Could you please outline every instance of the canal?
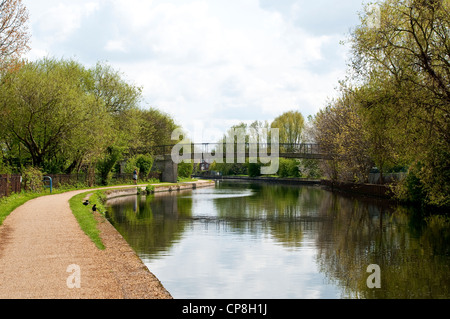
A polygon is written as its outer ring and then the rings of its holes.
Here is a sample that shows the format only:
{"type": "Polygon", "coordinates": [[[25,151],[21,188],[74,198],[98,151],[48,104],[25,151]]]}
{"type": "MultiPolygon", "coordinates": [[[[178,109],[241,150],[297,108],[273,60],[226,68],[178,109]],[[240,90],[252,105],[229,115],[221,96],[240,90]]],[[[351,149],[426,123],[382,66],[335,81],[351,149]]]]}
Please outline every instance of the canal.
{"type": "Polygon", "coordinates": [[[412,208],[394,205],[385,201],[334,193],[316,186],[288,186],[254,183],[218,182],[215,187],[146,196],[133,196],[111,199],[108,203],[108,218],[174,298],[240,299],[393,298],[450,298],[450,220],[442,216],[429,216],[412,208]]]}

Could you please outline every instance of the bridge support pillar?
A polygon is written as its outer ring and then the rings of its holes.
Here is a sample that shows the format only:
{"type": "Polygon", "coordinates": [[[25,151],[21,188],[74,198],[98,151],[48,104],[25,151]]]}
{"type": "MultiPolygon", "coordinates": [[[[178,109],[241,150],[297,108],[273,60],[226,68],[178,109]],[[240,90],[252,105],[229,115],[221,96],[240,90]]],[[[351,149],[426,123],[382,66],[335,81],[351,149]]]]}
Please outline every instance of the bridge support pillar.
{"type": "Polygon", "coordinates": [[[158,170],[162,172],[161,181],[162,182],[175,183],[177,182],[178,172],[178,164],[174,163],[170,155],[164,157],[160,156],[159,155],[156,159],[155,157],[154,165],[154,169],[158,170]]]}

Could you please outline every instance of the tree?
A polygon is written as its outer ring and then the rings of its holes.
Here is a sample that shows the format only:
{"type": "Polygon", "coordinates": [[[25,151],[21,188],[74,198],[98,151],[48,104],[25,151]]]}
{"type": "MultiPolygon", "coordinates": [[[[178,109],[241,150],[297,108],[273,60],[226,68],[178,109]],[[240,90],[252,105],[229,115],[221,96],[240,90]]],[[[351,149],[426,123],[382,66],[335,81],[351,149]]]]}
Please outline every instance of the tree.
{"type": "Polygon", "coordinates": [[[136,168],[139,173],[140,176],[144,177],[144,179],[146,179],[151,170],[154,161],[153,157],[149,154],[139,154],[128,159],[125,169],[125,173],[127,173],[131,174],[136,168]]]}
{"type": "MultiPolygon", "coordinates": [[[[307,178],[317,179],[322,177],[322,173],[320,169],[320,159],[308,159],[304,158],[299,160],[299,169],[303,176],[307,178]]],[[[309,115],[303,131],[303,141],[306,143],[317,143],[315,136],[315,130],[314,117],[311,115],[309,115]]]]}
{"type": "Polygon", "coordinates": [[[155,109],[146,110],[140,109],[141,89],[125,81],[122,75],[107,65],[98,63],[94,68],[88,69],[76,61],[46,58],[33,62],[16,63],[16,68],[0,69],[0,117],[2,121],[0,128],[0,171],[18,171],[22,167],[34,166],[46,173],[60,173],[87,172],[89,183],[93,184],[95,172],[99,173],[103,184],[107,184],[118,161],[126,157],[139,156],[138,165],[143,173],[150,169],[153,160],[145,154],[150,153],[155,144],[164,143],[171,144],[171,133],[177,126],[171,117],[155,109]]]}
{"type": "Polygon", "coordinates": [[[94,81],[92,90],[96,99],[101,100],[105,105],[109,113],[118,117],[126,111],[134,108],[138,108],[142,98],[142,88],[129,83],[124,80],[124,75],[114,69],[109,65],[99,62],[91,71],[93,74],[93,79],[94,81]]]}
{"type": "Polygon", "coordinates": [[[450,5],[448,0],[425,1],[421,0],[379,0],[379,25],[374,27],[369,23],[370,15],[362,15],[360,26],[353,31],[351,40],[353,51],[352,65],[360,86],[368,85],[373,88],[375,83],[381,90],[371,90],[371,94],[362,103],[372,119],[381,118],[382,113],[388,111],[392,121],[402,126],[401,134],[394,130],[388,129],[390,135],[402,140],[402,143],[396,143],[403,160],[413,165],[420,162],[420,173],[416,174],[419,182],[423,184],[424,203],[442,206],[450,205],[450,180],[448,176],[448,155],[450,151],[450,5]],[[395,92],[395,103],[387,101],[385,91],[395,92]]]}
{"type": "Polygon", "coordinates": [[[450,19],[450,6],[448,1],[387,0],[380,3],[381,27],[373,29],[367,26],[367,17],[362,19],[362,25],[355,29],[352,36],[353,58],[353,68],[361,77],[364,82],[376,78],[380,84],[383,79],[387,81],[394,81],[396,85],[396,90],[402,93],[402,98],[407,102],[401,105],[404,109],[398,114],[404,116],[403,120],[410,122],[413,126],[415,121],[419,121],[430,136],[438,135],[450,142],[448,126],[448,118],[450,114],[450,37],[449,33],[450,19]]]}
{"type": "Polygon", "coordinates": [[[112,146],[111,146],[109,147],[108,147],[102,158],[96,163],[97,168],[100,175],[102,185],[108,185],[110,181],[111,177],[111,171],[117,162],[120,158],[122,154],[122,150],[116,147],[112,146]]]}
{"type": "MultiPolygon", "coordinates": [[[[364,79],[381,70],[387,71],[397,80],[398,84],[403,84],[414,87],[421,92],[428,92],[438,100],[449,102],[450,98],[449,78],[450,54],[449,40],[450,6],[448,0],[435,0],[431,1],[417,0],[386,0],[379,3],[381,24],[379,28],[374,28],[368,25],[369,16],[362,17],[362,24],[355,29],[352,36],[353,57],[352,62],[354,68],[364,79]]],[[[449,113],[447,108],[441,104],[442,111],[449,113]]]]}
{"type": "Polygon", "coordinates": [[[0,0],[0,68],[2,69],[11,66],[14,62],[17,59],[24,53],[30,49],[28,45],[30,38],[28,31],[27,22],[29,18],[27,8],[23,5],[22,0],[0,0]]]}
{"type": "Polygon", "coordinates": [[[332,180],[340,180],[352,182],[367,182],[370,170],[373,166],[373,162],[368,151],[370,147],[367,130],[361,117],[358,113],[358,106],[352,94],[344,93],[343,96],[331,101],[328,106],[317,114],[314,119],[314,138],[321,146],[321,148],[330,158],[322,162],[322,168],[324,173],[332,180]]]}
{"type": "Polygon", "coordinates": [[[3,154],[0,153],[0,174],[7,174],[11,173],[11,171],[7,164],[5,162],[3,154]]]}
{"type": "Polygon", "coordinates": [[[384,83],[382,86],[376,83],[368,83],[361,87],[354,90],[349,93],[354,96],[358,109],[357,111],[362,120],[368,139],[368,153],[373,160],[380,173],[380,183],[384,183],[384,173],[388,172],[396,167],[404,166],[408,164],[403,153],[405,140],[403,132],[407,130],[404,122],[398,122],[396,114],[397,110],[396,106],[401,104],[401,97],[395,89],[394,83],[384,83]]]}
{"type": "Polygon", "coordinates": [[[279,140],[280,144],[288,144],[286,151],[294,147],[293,144],[298,144],[302,142],[302,133],[305,123],[304,118],[300,112],[296,111],[290,111],[284,113],[276,118],[271,124],[271,128],[279,128],[279,140]]]}
{"type": "Polygon", "coordinates": [[[101,165],[102,176],[106,177],[117,161],[121,159],[124,153],[138,144],[140,125],[140,117],[139,104],[142,98],[142,88],[129,83],[124,78],[123,74],[106,64],[99,62],[94,68],[90,70],[92,77],[89,87],[89,92],[91,92],[99,104],[103,104],[113,127],[113,134],[108,135],[108,152],[105,152],[101,162],[104,163],[109,163],[112,165],[101,165]],[[103,170],[109,168],[107,172],[103,170]],[[112,159],[116,161],[111,163],[112,159]]]}
{"type": "MultiPolygon", "coordinates": [[[[109,146],[114,148],[122,154],[126,150],[133,147],[136,144],[139,137],[140,121],[139,104],[142,98],[142,88],[129,83],[124,79],[124,75],[114,69],[109,65],[99,62],[94,68],[90,70],[92,77],[92,82],[90,83],[89,90],[94,96],[97,102],[103,104],[112,122],[114,129],[114,134],[110,135],[109,146]]],[[[110,156],[106,153],[106,157],[110,156]]]]}
{"type": "Polygon", "coordinates": [[[242,122],[237,125],[232,126],[217,143],[215,151],[216,156],[220,156],[215,163],[215,169],[225,175],[241,175],[249,173],[246,163],[246,159],[245,157],[247,144],[249,141],[249,137],[247,133],[248,124],[242,122]],[[231,154],[232,158],[228,158],[231,154]],[[227,158],[227,151],[229,155],[227,158]]]}
{"type": "Polygon", "coordinates": [[[172,145],[177,142],[171,140],[172,132],[179,127],[175,122],[171,116],[155,108],[148,109],[140,109],[135,116],[139,123],[139,133],[133,146],[135,152],[140,152],[145,153],[152,152],[154,153],[160,151],[154,147],[165,145],[172,145]]]}
{"type": "Polygon", "coordinates": [[[0,110],[3,120],[3,137],[11,153],[16,152],[26,152],[34,167],[49,168],[50,163],[57,161],[63,166],[73,156],[75,151],[84,148],[80,143],[83,139],[86,143],[91,138],[98,141],[94,135],[99,129],[108,130],[108,122],[101,107],[90,94],[86,93],[84,84],[87,74],[83,66],[73,61],[44,59],[36,62],[27,62],[17,70],[11,71],[4,71],[1,77],[0,93],[1,99],[0,110]]]}

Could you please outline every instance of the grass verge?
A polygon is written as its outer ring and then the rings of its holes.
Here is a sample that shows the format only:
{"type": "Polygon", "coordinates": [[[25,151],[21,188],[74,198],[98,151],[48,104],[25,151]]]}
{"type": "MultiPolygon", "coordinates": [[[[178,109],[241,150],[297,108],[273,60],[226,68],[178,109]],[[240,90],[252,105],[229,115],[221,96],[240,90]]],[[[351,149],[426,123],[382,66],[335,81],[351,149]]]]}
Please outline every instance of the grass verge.
{"type": "MultiPolygon", "coordinates": [[[[2,225],[7,216],[14,210],[25,203],[30,200],[44,195],[40,193],[21,193],[19,194],[12,194],[11,196],[7,197],[0,198],[0,225],[2,225]]],[[[44,194],[47,195],[49,194],[44,194]]]]}
{"type": "MultiPolygon", "coordinates": [[[[99,231],[97,227],[98,222],[95,220],[95,216],[92,213],[91,206],[96,203],[100,212],[104,212],[104,208],[102,200],[103,196],[101,191],[92,190],[75,196],[69,200],[70,207],[82,230],[83,230],[99,249],[103,249],[105,248],[101,240],[99,231]],[[93,204],[85,207],[82,203],[83,198],[90,193],[94,193],[89,201],[93,204]]],[[[28,201],[43,196],[47,196],[51,194],[44,192],[35,193],[31,192],[24,192],[22,193],[15,193],[7,197],[0,198],[0,226],[1,226],[10,213],[28,201]]],[[[67,189],[54,190],[53,195],[78,189],[76,188],[67,189]]]]}
{"type": "MultiPolygon", "coordinates": [[[[47,190],[40,192],[28,192],[14,193],[7,197],[0,197],[0,227],[8,215],[17,208],[25,203],[30,200],[38,197],[59,194],[67,192],[76,190],[80,190],[80,186],[64,186],[59,188],[54,188],[52,194],[47,190]]],[[[83,185],[81,189],[93,189],[94,192],[95,188],[99,188],[103,186],[88,187],[83,185]]],[[[128,184],[119,184],[117,185],[110,185],[113,186],[123,186],[128,184]]],[[[129,184],[130,186],[134,185],[129,184]]]]}
{"type": "Polygon", "coordinates": [[[70,207],[75,217],[81,228],[85,233],[100,250],[104,250],[105,247],[100,236],[100,232],[98,228],[98,222],[95,217],[92,211],[92,207],[95,203],[99,208],[101,213],[105,211],[100,207],[104,207],[103,206],[97,193],[102,191],[97,191],[93,193],[89,199],[89,205],[84,207],[83,203],[83,199],[90,193],[92,193],[92,191],[80,194],[73,197],[69,200],[70,207]]]}

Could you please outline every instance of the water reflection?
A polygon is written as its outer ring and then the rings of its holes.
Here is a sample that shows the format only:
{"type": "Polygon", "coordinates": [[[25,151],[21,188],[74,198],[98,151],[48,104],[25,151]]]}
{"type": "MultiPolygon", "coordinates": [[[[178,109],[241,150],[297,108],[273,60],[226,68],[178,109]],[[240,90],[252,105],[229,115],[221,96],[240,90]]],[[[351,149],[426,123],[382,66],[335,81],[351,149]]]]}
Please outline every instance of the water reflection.
{"type": "Polygon", "coordinates": [[[412,208],[396,207],[387,207],[379,203],[361,205],[360,201],[352,200],[338,196],[329,196],[320,211],[335,215],[333,221],[322,223],[318,238],[318,249],[317,260],[323,272],[344,288],[346,297],[358,298],[450,298],[449,286],[450,282],[449,264],[450,258],[449,242],[450,226],[449,219],[441,216],[424,217],[412,208]],[[381,289],[369,289],[366,282],[368,275],[366,267],[371,264],[376,264],[380,266],[381,272],[381,289]]]}
{"type": "MultiPolygon", "coordinates": [[[[159,194],[150,196],[128,196],[107,201],[109,206],[114,208],[108,213],[108,217],[115,227],[131,245],[137,253],[152,256],[165,251],[180,239],[185,230],[186,224],[183,220],[192,215],[192,200],[181,196],[175,196],[171,194],[159,194]]],[[[183,194],[183,191],[176,194],[183,194]]]]}
{"type": "Polygon", "coordinates": [[[449,298],[450,224],[448,217],[427,217],[405,208],[393,206],[385,202],[338,195],[317,187],[302,187],[258,184],[233,184],[221,183],[214,188],[200,189],[179,193],[129,197],[109,202],[109,219],[171,293],[176,298],[449,298]],[[378,264],[381,270],[381,289],[368,289],[366,282],[369,275],[366,270],[369,264],[378,264]]]}

